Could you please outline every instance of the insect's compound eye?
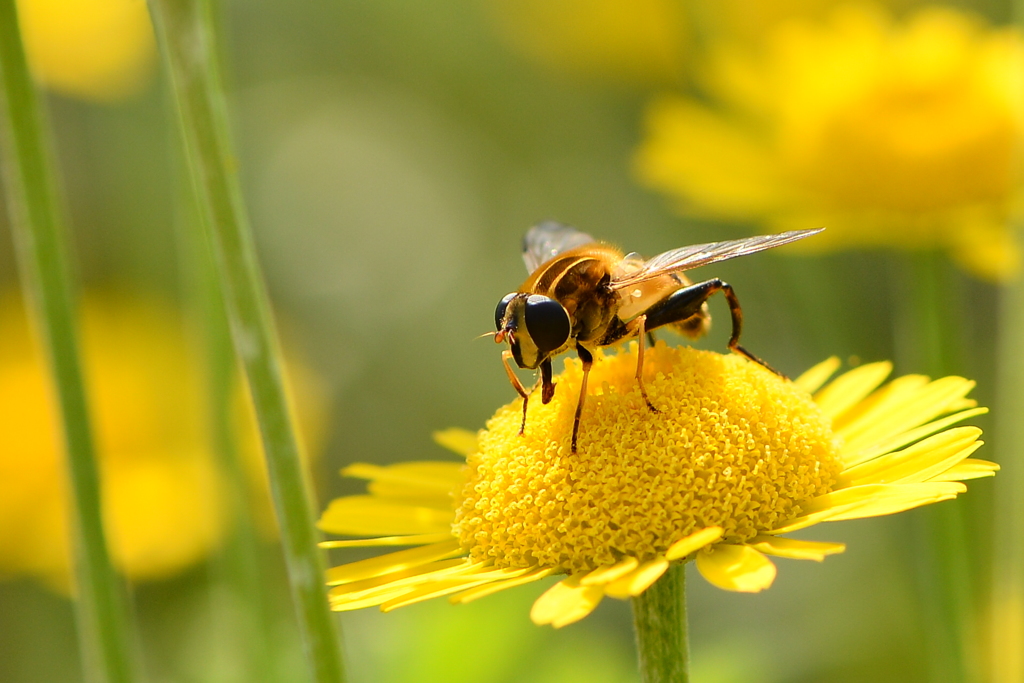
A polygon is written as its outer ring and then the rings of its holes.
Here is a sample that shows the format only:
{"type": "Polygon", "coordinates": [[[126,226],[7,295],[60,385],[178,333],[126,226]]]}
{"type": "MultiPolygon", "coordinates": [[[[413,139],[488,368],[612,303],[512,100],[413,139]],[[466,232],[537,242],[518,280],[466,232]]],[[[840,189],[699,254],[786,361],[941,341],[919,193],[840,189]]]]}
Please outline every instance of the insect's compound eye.
{"type": "Polygon", "coordinates": [[[571,327],[569,315],[563,306],[553,299],[539,295],[532,295],[527,298],[525,308],[525,324],[531,339],[541,353],[548,353],[561,347],[568,339],[571,327]]]}
{"type": "Polygon", "coordinates": [[[509,304],[516,296],[516,293],[510,293],[501,299],[498,304],[495,311],[495,324],[496,330],[500,331],[502,327],[502,323],[505,317],[506,311],[509,304]]]}

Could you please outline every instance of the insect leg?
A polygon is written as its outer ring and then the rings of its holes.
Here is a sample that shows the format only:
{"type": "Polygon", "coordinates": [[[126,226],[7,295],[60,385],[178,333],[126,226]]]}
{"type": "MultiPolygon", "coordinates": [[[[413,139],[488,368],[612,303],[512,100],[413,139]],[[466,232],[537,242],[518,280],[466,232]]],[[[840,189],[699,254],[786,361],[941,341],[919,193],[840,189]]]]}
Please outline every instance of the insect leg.
{"type": "Polygon", "coordinates": [[[513,386],[523,399],[523,415],[519,435],[522,436],[525,430],[529,394],[525,389],[512,369],[509,360],[513,357],[511,350],[506,349],[502,353],[502,363],[513,386]]]}
{"type": "Polygon", "coordinates": [[[552,366],[550,358],[546,358],[540,365],[541,371],[542,393],[542,403],[546,405],[552,400],[555,388],[555,384],[552,380],[552,366]]]}
{"type": "Polygon", "coordinates": [[[577,344],[576,347],[577,354],[582,362],[583,370],[583,375],[579,397],[575,413],[571,444],[571,453],[577,453],[577,441],[580,421],[585,398],[589,373],[593,363],[593,357],[591,353],[581,345],[577,344]]]}
{"type": "Polygon", "coordinates": [[[654,339],[650,332],[646,332],[646,315],[641,315],[637,318],[638,332],[638,355],[636,377],[641,394],[650,411],[655,413],[659,412],[653,405],[649,399],[644,385],[642,375],[645,345],[645,337],[654,339]]]}
{"type": "Polygon", "coordinates": [[[730,309],[732,324],[732,331],[728,344],[729,349],[761,365],[777,375],[783,376],[762,360],[742,347],[739,343],[742,326],[742,311],[738,300],[732,287],[718,278],[714,278],[682,288],[649,308],[646,313],[646,329],[653,329],[664,325],[683,321],[698,313],[702,304],[714,293],[722,290],[730,309]]]}

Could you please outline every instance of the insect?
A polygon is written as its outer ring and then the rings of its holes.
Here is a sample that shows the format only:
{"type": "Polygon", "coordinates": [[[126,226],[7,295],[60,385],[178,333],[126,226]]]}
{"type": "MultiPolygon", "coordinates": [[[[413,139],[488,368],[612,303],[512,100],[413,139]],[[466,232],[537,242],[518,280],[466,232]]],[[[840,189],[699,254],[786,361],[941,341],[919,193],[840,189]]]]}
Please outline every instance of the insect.
{"type": "Polygon", "coordinates": [[[787,244],[820,232],[823,228],[687,246],[671,250],[647,260],[634,253],[627,254],[569,226],[551,221],[532,226],[523,239],[523,257],[530,275],[518,290],[500,299],[495,312],[495,341],[510,343],[502,355],[503,365],[514,388],[523,397],[522,435],[526,424],[526,412],[530,394],[518,379],[508,360],[513,359],[520,369],[540,369],[541,399],[546,405],[554,396],[555,384],[552,380],[552,357],[574,348],[583,365],[583,378],[575,414],[571,447],[576,453],[580,421],[594,349],[634,337],[638,338],[638,358],[636,378],[643,398],[651,412],[657,412],[646,393],[642,376],[645,338],[650,331],[669,324],[694,340],[707,332],[710,322],[707,299],[721,290],[730,308],[732,327],[728,348],[775,372],[771,367],[739,345],[743,313],[732,287],[718,278],[693,283],[682,273],[687,270],[787,244]]]}

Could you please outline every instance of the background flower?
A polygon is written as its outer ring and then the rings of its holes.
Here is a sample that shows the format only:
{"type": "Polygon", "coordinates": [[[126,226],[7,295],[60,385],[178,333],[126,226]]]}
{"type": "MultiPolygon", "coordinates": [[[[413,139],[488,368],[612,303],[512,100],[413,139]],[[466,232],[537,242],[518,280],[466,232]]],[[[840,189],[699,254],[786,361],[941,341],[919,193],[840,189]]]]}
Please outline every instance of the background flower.
{"type": "Polygon", "coordinates": [[[18,0],[18,11],[26,53],[34,76],[47,87],[59,93],[88,100],[106,102],[119,100],[136,94],[150,82],[155,70],[156,53],[154,36],[145,0],[18,0]]]}
{"type": "Polygon", "coordinates": [[[825,22],[794,20],[776,25],[760,47],[731,44],[715,45],[702,81],[712,101],[667,95],[648,107],[645,139],[636,154],[636,170],[643,183],[666,192],[682,213],[764,222],[772,229],[825,225],[829,229],[820,237],[796,248],[810,251],[853,247],[944,248],[964,268],[985,279],[1004,280],[1020,267],[1020,252],[1010,232],[1010,221],[1020,213],[1021,144],[1024,134],[1024,40],[1013,30],[987,28],[975,17],[947,9],[922,9],[904,21],[895,21],[875,6],[851,5],[836,9],[825,22]]]}
{"type": "Polygon", "coordinates": [[[677,82],[682,74],[688,40],[685,10],[682,4],[668,0],[638,0],[626,3],[613,0],[518,0],[483,3],[497,34],[514,49],[543,67],[596,81],[630,85],[646,85],[677,82]]]}
{"type": "MultiPolygon", "coordinates": [[[[82,316],[85,369],[100,461],[106,528],[113,564],[133,582],[168,578],[203,560],[220,545],[231,526],[233,515],[225,472],[212,450],[202,363],[187,339],[184,322],[175,308],[157,297],[106,293],[86,296],[82,316]]],[[[0,576],[34,576],[61,590],[68,590],[70,559],[67,501],[62,446],[44,358],[29,331],[19,297],[9,292],[0,299],[0,428],[6,442],[0,452],[0,576]]],[[[255,425],[245,397],[239,392],[236,398],[241,455],[258,503],[254,514],[268,534],[273,534],[269,495],[255,425]]],[[[322,412],[324,398],[304,367],[296,384],[306,414],[322,412]]],[[[322,443],[322,420],[312,419],[314,444],[322,443]]]]}

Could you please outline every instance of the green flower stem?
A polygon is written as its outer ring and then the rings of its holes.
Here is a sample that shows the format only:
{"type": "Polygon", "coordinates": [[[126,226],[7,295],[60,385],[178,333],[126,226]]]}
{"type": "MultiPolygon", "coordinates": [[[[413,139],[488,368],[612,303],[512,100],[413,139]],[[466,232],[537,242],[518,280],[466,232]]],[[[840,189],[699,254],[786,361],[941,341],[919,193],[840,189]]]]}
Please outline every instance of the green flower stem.
{"type": "MultiPolygon", "coordinates": [[[[969,561],[963,509],[958,502],[948,502],[921,511],[916,518],[917,526],[916,552],[919,593],[929,650],[930,680],[951,683],[979,680],[977,645],[974,582],[969,561]]],[[[926,373],[934,378],[956,372],[960,355],[958,332],[954,323],[955,293],[942,254],[925,252],[913,255],[904,266],[895,297],[903,304],[898,317],[897,359],[904,370],[926,373]]]]}
{"type": "MultiPolygon", "coordinates": [[[[994,482],[995,496],[993,515],[993,580],[990,610],[989,681],[1021,683],[1024,679],[1024,661],[1018,640],[1024,626],[1024,472],[1024,375],[1024,278],[1019,277],[1005,287],[1001,297],[1001,326],[997,359],[998,384],[994,414],[995,424],[993,443],[1001,470],[994,482]]],[[[1024,239],[1024,235],[1018,229],[1018,240],[1024,239]]]]}
{"type": "Polygon", "coordinates": [[[3,104],[0,127],[0,142],[3,146],[2,166],[24,291],[33,305],[34,317],[48,353],[60,409],[72,498],[71,527],[74,531],[75,574],[78,596],[75,604],[84,669],[89,680],[110,683],[126,683],[135,679],[134,649],[129,637],[131,621],[123,586],[110,565],[102,524],[100,487],[78,347],[75,307],[66,239],[52,170],[42,105],[30,78],[19,33],[15,0],[0,0],[0,75],[3,104]]]}
{"type": "Polygon", "coordinates": [[[632,600],[640,672],[642,683],[686,683],[689,679],[689,646],[685,594],[685,565],[674,563],[658,581],[646,591],[632,600]]]}
{"type": "Polygon", "coordinates": [[[265,592],[262,587],[260,545],[251,514],[257,503],[239,452],[233,408],[236,363],[221,289],[212,255],[202,229],[195,226],[201,220],[184,159],[178,153],[176,157],[179,180],[177,201],[178,215],[177,224],[182,267],[181,280],[187,284],[185,293],[191,313],[201,330],[201,344],[205,361],[208,417],[211,425],[212,447],[227,478],[226,496],[233,525],[231,532],[212,566],[213,587],[211,604],[213,628],[231,627],[242,630],[240,657],[244,680],[256,683],[268,683],[276,678],[273,657],[274,620],[265,592]],[[245,609],[241,620],[238,615],[240,609],[245,609]]]}
{"type": "Polygon", "coordinates": [[[151,5],[174,90],[188,157],[203,216],[201,223],[212,246],[237,353],[244,367],[260,428],[288,573],[302,637],[316,683],[334,683],[344,679],[338,628],[328,608],[323,579],[324,569],[313,521],[313,507],[284,390],[279,350],[267,296],[257,261],[228,138],[226,108],[216,57],[215,38],[208,4],[199,0],[153,0],[151,5]]]}

